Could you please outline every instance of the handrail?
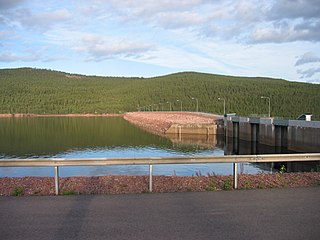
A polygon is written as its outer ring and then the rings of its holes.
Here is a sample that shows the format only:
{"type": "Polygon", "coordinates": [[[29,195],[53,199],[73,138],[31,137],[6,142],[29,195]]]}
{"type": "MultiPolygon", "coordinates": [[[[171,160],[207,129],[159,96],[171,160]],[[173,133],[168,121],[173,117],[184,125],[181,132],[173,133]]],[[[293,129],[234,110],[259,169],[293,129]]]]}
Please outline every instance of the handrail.
{"type": "Polygon", "coordinates": [[[59,167],[66,166],[91,166],[114,165],[149,165],[149,191],[152,192],[152,165],[167,164],[192,164],[215,163],[233,163],[233,187],[237,189],[237,163],[246,162],[256,163],[263,162],[285,162],[308,161],[320,161],[320,153],[304,153],[302,154],[274,154],[252,155],[238,155],[216,156],[208,156],[164,157],[120,158],[89,158],[85,159],[77,158],[56,158],[34,159],[0,159],[0,167],[38,167],[40,166],[55,167],[55,191],[57,196],[59,193],[59,167]]]}
{"type": "Polygon", "coordinates": [[[57,166],[88,166],[111,165],[145,165],[154,164],[152,165],[161,164],[192,164],[215,163],[232,163],[251,162],[255,163],[262,162],[283,162],[287,161],[291,162],[298,161],[316,161],[320,160],[320,153],[306,153],[302,154],[274,154],[252,155],[237,155],[215,156],[199,156],[155,157],[144,157],[136,158],[138,157],[120,158],[62,158],[16,159],[0,159],[0,167],[18,167],[57,166]]]}

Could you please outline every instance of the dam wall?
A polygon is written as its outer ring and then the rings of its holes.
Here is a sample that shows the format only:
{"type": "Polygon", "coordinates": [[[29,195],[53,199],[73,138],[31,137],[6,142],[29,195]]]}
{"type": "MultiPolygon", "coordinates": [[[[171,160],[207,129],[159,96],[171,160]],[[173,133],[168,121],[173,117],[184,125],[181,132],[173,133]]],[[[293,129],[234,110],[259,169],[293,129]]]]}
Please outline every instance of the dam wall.
{"type": "Polygon", "coordinates": [[[224,128],[223,124],[219,124],[217,121],[217,123],[211,124],[174,124],[170,126],[170,127],[166,132],[166,134],[175,134],[182,135],[180,134],[193,135],[213,135],[224,134],[224,128]]]}
{"type": "Polygon", "coordinates": [[[244,117],[234,116],[229,116],[224,119],[225,123],[225,131],[226,137],[238,138],[242,140],[256,142],[266,145],[280,147],[285,147],[294,151],[308,151],[312,152],[320,150],[320,121],[287,120],[271,118],[244,117]]]}

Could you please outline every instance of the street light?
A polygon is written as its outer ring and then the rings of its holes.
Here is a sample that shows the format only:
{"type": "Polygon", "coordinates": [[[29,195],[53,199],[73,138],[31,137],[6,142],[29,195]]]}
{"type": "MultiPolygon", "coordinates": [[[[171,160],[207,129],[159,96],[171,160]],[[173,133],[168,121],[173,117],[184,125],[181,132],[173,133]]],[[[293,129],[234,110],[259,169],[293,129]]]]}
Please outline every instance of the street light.
{"type": "Polygon", "coordinates": [[[271,114],[271,106],[270,108],[271,104],[270,105],[271,100],[270,97],[262,96],[261,95],[261,99],[268,99],[269,110],[269,114],[268,114],[270,118],[271,114]]]}
{"type": "Polygon", "coordinates": [[[192,97],[192,100],[196,100],[196,112],[198,112],[198,98],[196,98],[192,97]]]}
{"type": "Polygon", "coordinates": [[[171,102],[167,102],[169,105],[170,106],[169,110],[170,112],[172,108],[171,107],[171,102]]]}
{"type": "Polygon", "coordinates": [[[223,100],[224,102],[224,117],[226,113],[225,100],[226,99],[218,98],[218,100],[223,100]]]}
{"type": "Polygon", "coordinates": [[[177,100],[177,102],[180,102],[180,108],[181,106],[180,110],[182,113],[182,101],[181,100],[177,100]]]}
{"type": "Polygon", "coordinates": [[[156,104],[154,104],[155,108],[154,107],[155,111],[158,111],[158,105],[156,104]]]}

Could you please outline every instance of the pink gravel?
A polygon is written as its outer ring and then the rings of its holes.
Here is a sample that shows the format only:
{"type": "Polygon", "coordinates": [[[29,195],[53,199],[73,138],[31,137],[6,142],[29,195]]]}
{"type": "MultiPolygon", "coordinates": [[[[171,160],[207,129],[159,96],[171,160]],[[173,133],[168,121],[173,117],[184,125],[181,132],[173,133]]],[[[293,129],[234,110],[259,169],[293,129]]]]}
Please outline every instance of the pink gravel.
{"type": "Polygon", "coordinates": [[[212,116],[186,112],[132,112],[124,114],[124,119],[144,129],[157,134],[163,135],[169,129],[171,125],[176,124],[208,124],[213,123],[219,119],[221,119],[221,117],[217,115],[212,115],[212,116]]]}
{"type": "MultiPolygon", "coordinates": [[[[101,176],[97,177],[70,177],[60,178],[60,194],[117,194],[140,193],[147,193],[149,180],[147,176],[101,176]]],[[[232,176],[195,176],[191,177],[169,176],[153,176],[153,192],[159,193],[168,192],[212,191],[217,190],[231,190],[232,176]]],[[[257,189],[272,188],[295,187],[320,186],[320,172],[306,172],[307,173],[261,174],[252,175],[246,174],[241,174],[238,178],[238,189],[257,189]]],[[[32,177],[10,178],[0,178],[0,196],[8,196],[15,195],[17,188],[21,188],[21,195],[54,195],[54,177],[32,177]]]]}
{"type": "Polygon", "coordinates": [[[15,113],[13,114],[0,114],[0,118],[4,118],[15,117],[19,118],[22,117],[110,117],[119,116],[123,116],[123,114],[107,114],[109,113],[101,114],[94,114],[90,113],[78,114],[33,114],[19,113],[15,113]]]}

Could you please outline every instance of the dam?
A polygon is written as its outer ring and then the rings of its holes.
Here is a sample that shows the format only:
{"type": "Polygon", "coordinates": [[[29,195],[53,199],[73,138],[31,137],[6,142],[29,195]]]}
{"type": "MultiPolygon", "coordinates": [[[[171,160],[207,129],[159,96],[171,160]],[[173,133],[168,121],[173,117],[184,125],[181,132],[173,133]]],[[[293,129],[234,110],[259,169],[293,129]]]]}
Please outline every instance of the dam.
{"type": "Polygon", "coordinates": [[[286,120],[274,118],[244,117],[236,116],[228,116],[224,118],[225,137],[232,138],[253,142],[258,142],[266,145],[278,147],[284,147],[290,150],[298,152],[315,152],[320,150],[320,121],[290,120],[286,120]]]}

